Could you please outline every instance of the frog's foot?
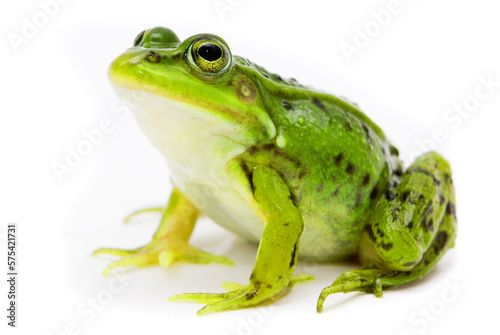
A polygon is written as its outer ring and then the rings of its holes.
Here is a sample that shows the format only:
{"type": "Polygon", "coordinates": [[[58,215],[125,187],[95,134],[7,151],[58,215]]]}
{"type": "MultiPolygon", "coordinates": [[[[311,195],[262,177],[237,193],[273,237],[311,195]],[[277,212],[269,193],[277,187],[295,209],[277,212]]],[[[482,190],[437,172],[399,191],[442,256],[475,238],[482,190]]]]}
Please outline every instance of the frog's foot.
{"type": "Polygon", "coordinates": [[[339,293],[360,292],[371,293],[378,297],[382,297],[382,283],[379,277],[380,275],[384,274],[384,271],[376,269],[370,269],[366,270],[360,270],[348,271],[344,273],[335,280],[332,285],[323,289],[319,297],[317,304],[317,312],[321,313],[323,309],[323,305],[326,298],[333,293],[339,293]]]}
{"type": "Polygon", "coordinates": [[[130,250],[103,248],[96,250],[92,255],[107,254],[123,257],[122,258],[109,264],[103,272],[103,276],[107,276],[113,269],[120,267],[127,267],[132,266],[145,267],[159,264],[164,267],[168,267],[178,262],[183,262],[199,264],[217,263],[229,265],[234,265],[233,261],[223,256],[212,255],[185,243],[172,243],[167,241],[163,238],[155,238],[151,243],[139,248],[130,250]]]}
{"type": "Polygon", "coordinates": [[[180,294],[169,297],[169,302],[175,302],[192,301],[198,303],[208,304],[197,312],[198,316],[219,312],[246,308],[267,305],[288,294],[294,285],[315,279],[310,275],[300,275],[291,278],[290,282],[285,289],[280,288],[276,288],[271,284],[265,284],[258,282],[251,282],[247,285],[238,284],[233,282],[226,282],[222,284],[223,288],[231,291],[224,293],[188,293],[180,294]]]}
{"type": "Polygon", "coordinates": [[[423,277],[433,269],[449,248],[454,246],[457,226],[454,201],[455,197],[451,177],[451,171],[447,162],[437,154],[431,152],[419,157],[402,176],[400,184],[389,190],[393,195],[381,197],[369,217],[360,241],[359,254],[363,268],[355,271],[349,271],[340,276],[333,284],[322,291],[317,304],[317,311],[321,313],[324,301],[329,294],[340,292],[351,292],[356,291],[372,293],[378,297],[382,297],[382,289],[398,286],[423,277]]]}

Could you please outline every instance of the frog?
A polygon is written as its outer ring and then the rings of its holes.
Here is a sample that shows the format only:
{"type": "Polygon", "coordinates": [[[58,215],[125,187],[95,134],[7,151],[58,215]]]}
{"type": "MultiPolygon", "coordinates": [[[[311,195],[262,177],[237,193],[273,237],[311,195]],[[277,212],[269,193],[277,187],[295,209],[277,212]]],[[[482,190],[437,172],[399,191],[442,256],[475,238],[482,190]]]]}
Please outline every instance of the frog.
{"type": "Polygon", "coordinates": [[[383,291],[420,279],[432,271],[448,249],[454,247],[457,227],[455,195],[450,164],[435,151],[424,153],[405,168],[397,148],[392,145],[382,130],[352,102],[270,72],[247,59],[232,54],[226,41],[213,34],[198,34],[181,41],[170,28],[158,27],[142,31],[135,39],[133,45],[111,63],[108,72],[111,83],[117,95],[129,105],[139,127],[151,143],[164,157],[172,178],[173,190],[165,207],[143,209],[133,214],[161,212],[160,224],[150,243],[135,249],[99,248],[93,255],[105,254],[119,257],[107,266],[103,273],[107,275],[117,268],[159,266],[167,268],[177,263],[234,265],[227,256],[210,254],[188,243],[198,218],[204,215],[235,234],[258,245],[253,270],[246,285],[229,281],[222,284],[223,293],[179,293],[168,298],[172,302],[191,302],[205,304],[196,314],[201,315],[267,305],[289,294],[294,286],[315,279],[311,274],[294,274],[298,259],[323,263],[351,261],[358,263],[359,268],[344,272],[319,293],[316,310],[322,312],[326,297],[336,293],[363,292],[382,298],[383,291]]]}

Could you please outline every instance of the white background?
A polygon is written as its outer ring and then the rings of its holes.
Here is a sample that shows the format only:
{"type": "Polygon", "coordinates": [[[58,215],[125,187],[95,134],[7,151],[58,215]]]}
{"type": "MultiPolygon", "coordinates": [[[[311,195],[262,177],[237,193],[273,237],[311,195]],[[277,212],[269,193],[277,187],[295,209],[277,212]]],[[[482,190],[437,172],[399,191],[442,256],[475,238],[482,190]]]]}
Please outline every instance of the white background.
{"type": "MultiPolygon", "coordinates": [[[[52,15],[43,23],[42,4],[33,0],[3,2],[0,12],[1,32],[0,196],[1,254],[6,255],[5,235],[7,223],[16,222],[19,227],[18,329],[6,327],[7,286],[3,278],[0,287],[1,332],[25,334],[80,334],[189,333],[216,334],[327,333],[414,334],[493,333],[498,331],[498,240],[500,233],[499,205],[498,138],[500,95],[500,55],[498,10],[492,1],[400,1],[398,10],[382,28],[373,15],[391,6],[389,1],[271,1],[257,0],[151,1],[121,1],[71,0],[50,9],[52,15]],[[383,129],[408,162],[419,145],[433,146],[452,163],[457,195],[459,230],[455,248],[448,253],[431,275],[417,283],[386,292],[381,300],[365,294],[333,295],[326,300],[324,314],[315,314],[315,302],[322,288],[355,264],[298,265],[296,272],[316,275],[315,281],[298,287],[272,307],[228,312],[197,318],[195,313],[202,305],[168,303],[168,296],[182,292],[221,292],[220,283],[230,280],[246,284],[254,261],[256,246],[239,239],[206,219],[198,223],[191,243],[207,251],[232,257],[236,266],[182,264],[169,269],[157,267],[128,271],[120,283],[100,275],[110,259],[90,257],[93,250],[102,246],[132,248],[148,242],[160,218],[149,214],[125,226],[121,220],[134,209],[165,204],[171,187],[161,156],[150,146],[108,84],[106,70],[111,60],[128,47],[141,30],[160,25],[172,28],[181,39],[204,31],[220,35],[227,41],[233,53],[243,56],[281,75],[354,100],[383,129]],[[55,162],[64,163],[68,152],[86,138],[82,132],[97,128],[103,119],[111,120],[113,127],[82,161],[59,181],[51,165],[55,162]],[[40,27],[16,47],[8,40],[23,35],[23,26],[35,21],[40,27]],[[484,77],[497,83],[488,97],[473,98],[484,77]],[[468,115],[448,114],[447,110],[463,103],[478,103],[468,115]],[[353,43],[357,37],[358,52],[346,58],[340,46],[353,43]],[[359,30],[371,29],[369,40],[360,46],[359,30]],[[226,4],[226,12],[218,13],[214,5],[226,4]],[[439,143],[429,139],[442,128],[439,143]]],[[[477,92],[487,94],[485,86],[477,92]]]]}

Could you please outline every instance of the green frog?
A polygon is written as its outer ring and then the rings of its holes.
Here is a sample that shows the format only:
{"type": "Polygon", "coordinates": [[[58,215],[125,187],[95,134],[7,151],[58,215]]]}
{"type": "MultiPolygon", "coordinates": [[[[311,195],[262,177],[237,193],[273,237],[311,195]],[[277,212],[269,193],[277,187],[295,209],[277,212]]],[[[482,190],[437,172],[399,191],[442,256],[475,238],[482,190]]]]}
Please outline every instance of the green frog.
{"type": "Polygon", "coordinates": [[[318,91],[272,73],[244,58],[233,55],[224,39],[211,34],[195,35],[181,42],[172,30],[158,27],[140,33],[131,47],[113,61],[109,69],[109,77],[118,95],[132,107],[137,123],[155,148],[163,155],[171,172],[174,188],[166,207],[141,210],[163,212],[160,225],[149,244],[133,250],[102,248],[94,254],[109,254],[121,257],[105,268],[104,275],[118,267],[161,265],[166,268],[178,262],[234,264],[227,257],[207,253],[187,243],[198,217],[203,214],[234,233],[258,244],[255,264],[247,284],[223,283],[226,293],[185,293],[169,297],[170,301],[190,301],[206,304],[197,315],[259,306],[271,303],[289,293],[294,285],[314,279],[309,274],[293,275],[298,259],[331,262],[359,258],[360,269],[345,272],[320,292],[316,310],[321,313],[326,297],[333,293],[366,292],[381,298],[383,290],[419,279],[431,271],[449,248],[453,247],[456,234],[455,196],[450,167],[447,161],[435,152],[425,153],[404,169],[397,150],[387,139],[382,130],[353,104],[341,98],[318,91]]]}

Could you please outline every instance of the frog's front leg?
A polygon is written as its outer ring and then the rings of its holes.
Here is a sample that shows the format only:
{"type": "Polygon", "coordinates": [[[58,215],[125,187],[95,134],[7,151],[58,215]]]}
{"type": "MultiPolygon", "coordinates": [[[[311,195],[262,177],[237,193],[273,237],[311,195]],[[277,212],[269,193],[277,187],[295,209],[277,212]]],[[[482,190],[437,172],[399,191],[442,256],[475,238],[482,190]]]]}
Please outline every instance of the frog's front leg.
{"type": "Polygon", "coordinates": [[[292,278],[293,273],[298,255],[299,241],[304,225],[300,212],[293,202],[290,191],[279,175],[270,167],[254,165],[248,166],[243,162],[233,161],[233,175],[237,175],[233,184],[243,198],[251,203],[265,226],[263,235],[259,245],[255,264],[248,285],[241,285],[230,282],[224,283],[222,287],[235,290],[225,293],[186,293],[170,297],[169,301],[192,301],[209,304],[199,311],[197,315],[251,307],[268,304],[285,295],[295,283],[313,279],[312,276],[303,275],[292,278]]]}
{"type": "Polygon", "coordinates": [[[340,292],[346,293],[356,291],[372,293],[381,298],[383,289],[403,284],[422,277],[431,271],[449,248],[453,247],[456,234],[455,197],[451,177],[451,171],[447,162],[437,154],[433,152],[421,156],[411,165],[402,177],[401,182],[388,197],[382,196],[368,220],[361,238],[359,253],[363,265],[360,270],[348,271],[335,280],[333,284],[322,291],[317,304],[318,313],[322,311],[324,301],[329,294],[340,292]]]}
{"type": "MultiPolygon", "coordinates": [[[[104,254],[109,254],[122,257],[120,260],[113,262],[104,270],[103,274],[106,275],[115,268],[120,267],[137,266],[142,267],[159,264],[165,268],[177,262],[200,263],[208,263],[213,262],[233,265],[232,261],[226,257],[213,255],[204,252],[188,244],[188,242],[199,214],[199,210],[191,204],[181,191],[175,188],[171,195],[166,209],[157,208],[144,211],[154,211],[164,210],[163,216],[160,225],[149,244],[139,248],[130,250],[105,248],[97,249],[93,255],[104,254]]],[[[136,214],[143,211],[133,213],[136,214]]]]}

